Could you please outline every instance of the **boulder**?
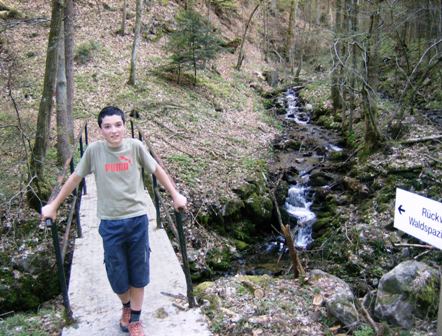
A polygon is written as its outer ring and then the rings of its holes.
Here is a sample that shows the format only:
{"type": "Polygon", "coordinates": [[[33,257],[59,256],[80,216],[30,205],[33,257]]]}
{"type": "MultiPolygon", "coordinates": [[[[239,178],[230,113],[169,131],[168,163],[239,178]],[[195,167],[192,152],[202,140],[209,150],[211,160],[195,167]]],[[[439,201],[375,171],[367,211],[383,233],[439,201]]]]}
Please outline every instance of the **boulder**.
{"type": "Polygon", "coordinates": [[[380,280],[376,298],[375,309],[375,316],[380,319],[407,329],[412,327],[414,323],[414,317],[424,318],[429,317],[435,317],[437,312],[439,299],[440,277],[439,272],[435,269],[421,262],[412,260],[403,262],[387,273],[380,280]]]}
{"type": "Polygon", "coordinates": [[[347,328],[352,329],[358,324],[359,318],[357,310],[354,303],[355,299],[354,295],[349,285],[341,279],[335,276],[319,270],[313,270],[309,276],[309,283],[319,289],[324,301],[329,314],[333,316],[345,325],[347,328]]]}

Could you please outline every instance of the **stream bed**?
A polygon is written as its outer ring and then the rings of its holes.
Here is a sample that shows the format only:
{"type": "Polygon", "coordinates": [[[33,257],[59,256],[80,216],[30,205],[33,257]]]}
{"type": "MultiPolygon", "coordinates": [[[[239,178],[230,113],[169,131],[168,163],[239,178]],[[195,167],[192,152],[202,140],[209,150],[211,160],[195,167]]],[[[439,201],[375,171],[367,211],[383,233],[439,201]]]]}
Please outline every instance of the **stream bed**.
{"type": "MultiPolygon", "coordinates": [[[[296,248],[301,251],[309,248],[313,242],[313,226],[317,219],[317,216],[314,209],[321,208],[320,204],[315,204],[317,190],[330,188],[327,184],[311,186],[311,171],[317,172],[329,157],[331,153],[336,153],[344,150],[340,146],[341,139],[333,132],[311,123],[311,114],[309,110],[309,104],[301,104],[297,88],[291,88],[278,98],[278,104],[284,106],[285,114],[280,116],[284,125],[284,134],[275,142],[275,159],[270,170],[275,174],[283,174],[283,178],[288,184],[288,191],[282,208],[285,213],[283,217],[289,222],[296,248]]],[[[283,236],[275,232],[264,240],[245,251],[237,261],[233,273],[261,275],[261,274],[278,275],[285,273],[291,265],[283,236]]]]}

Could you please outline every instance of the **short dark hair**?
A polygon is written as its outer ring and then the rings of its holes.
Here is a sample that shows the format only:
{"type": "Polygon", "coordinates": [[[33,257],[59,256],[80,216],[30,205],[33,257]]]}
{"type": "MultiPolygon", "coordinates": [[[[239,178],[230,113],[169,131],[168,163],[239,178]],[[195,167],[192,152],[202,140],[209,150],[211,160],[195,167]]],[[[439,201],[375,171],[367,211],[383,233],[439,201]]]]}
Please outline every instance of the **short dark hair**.
{"type": "Polygon", "coordinates": [[[104,118],[104,117],[109,116],[115,115],[120,116],[123,122],[124,125],[125,123],[125,119],[124,112],[120,109],[117,107],[111,106],[107,106],[101,110],[98,116],[98,124],[101,129],[102,122],[104,118]]]}

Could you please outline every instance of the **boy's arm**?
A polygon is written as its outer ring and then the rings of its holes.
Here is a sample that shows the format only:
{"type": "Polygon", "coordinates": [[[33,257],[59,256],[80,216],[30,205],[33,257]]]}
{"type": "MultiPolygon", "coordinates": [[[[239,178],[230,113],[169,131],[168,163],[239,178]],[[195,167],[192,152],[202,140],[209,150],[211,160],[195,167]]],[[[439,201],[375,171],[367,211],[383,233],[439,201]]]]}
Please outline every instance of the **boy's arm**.
{"type": "Polygon", "coordinates": [[[57,195],[54,200],[53,200],[41,209],[42,220],[49,218],[55,220],[57,213],[57,211],[62,202],[67,198],[78,185],[82,181],[82,177],[78,176],[74,171],[66,181],[57,195]]]}
{"type": "Polygon", "coordinates": [[[169,176],[159,164],[157,164],[154,174],[163,187],[168,191],[171,196],[173,200],[173,205],[176,210],[185,209],[187,204],[187,201],[186,197],[179,193],[176,189],[169,176]]]}

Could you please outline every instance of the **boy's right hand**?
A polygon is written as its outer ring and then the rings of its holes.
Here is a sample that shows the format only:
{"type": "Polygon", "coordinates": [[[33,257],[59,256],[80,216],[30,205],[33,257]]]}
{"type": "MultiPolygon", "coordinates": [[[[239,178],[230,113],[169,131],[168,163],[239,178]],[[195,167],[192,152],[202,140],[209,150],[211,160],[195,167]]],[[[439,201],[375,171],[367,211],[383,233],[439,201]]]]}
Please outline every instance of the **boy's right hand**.
{"type": "Polygon", "coordinates": [[[48,204],[41,208],[41,217],[44,222],[48,218],[54,221],[55,221],[57,213],[57,208],[51,203],[48,204]]]}

